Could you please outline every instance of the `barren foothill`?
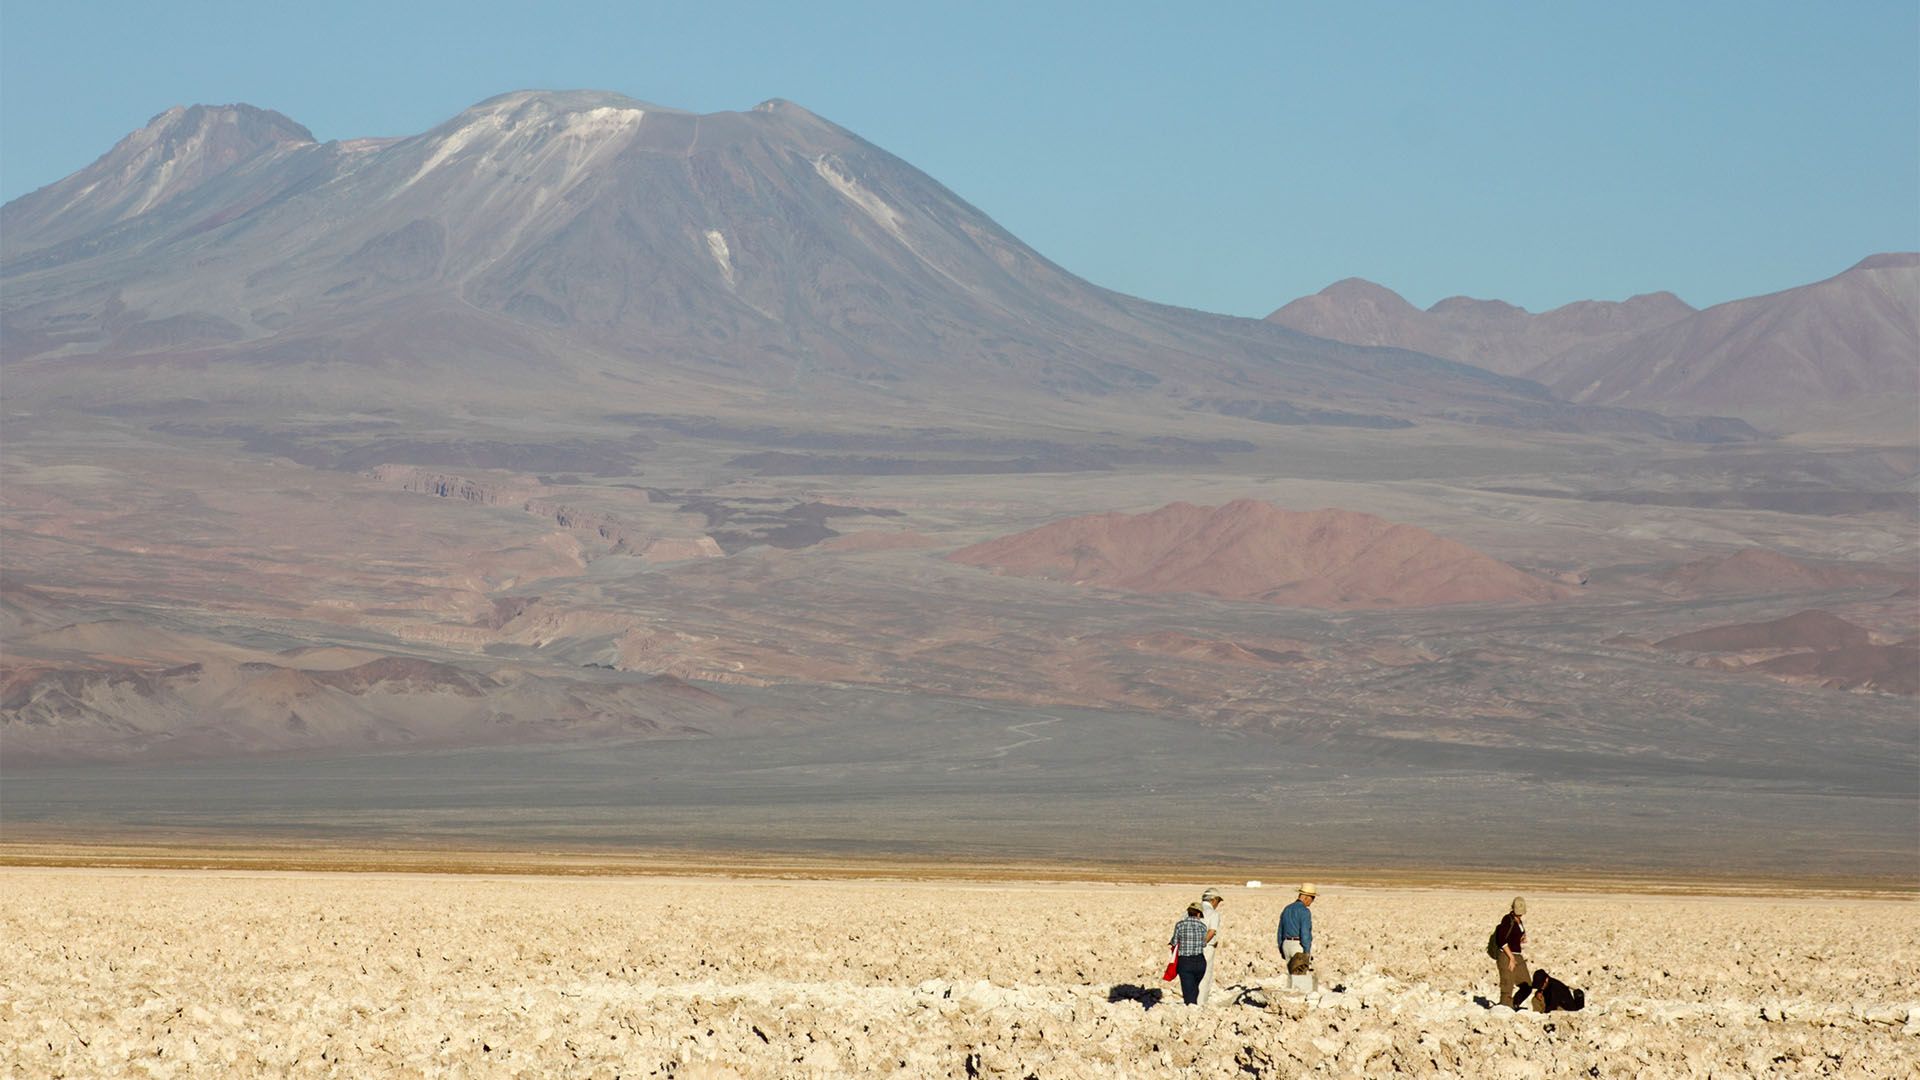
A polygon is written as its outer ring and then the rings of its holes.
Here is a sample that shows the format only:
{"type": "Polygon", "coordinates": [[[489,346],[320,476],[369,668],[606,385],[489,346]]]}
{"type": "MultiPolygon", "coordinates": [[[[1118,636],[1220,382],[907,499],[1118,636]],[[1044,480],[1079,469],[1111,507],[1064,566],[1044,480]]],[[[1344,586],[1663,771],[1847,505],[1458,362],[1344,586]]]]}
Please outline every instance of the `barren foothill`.
{"type": "Polygon", "coordinates": [[[1256,500],[1238,500],[1218,509],[1176,502],[1144,515],[1105,514],[1064,520],[954,552],[948,561],[1028,575],[1151,593],[1194,592],[1331,609],[1431,605],[1470,601],[1481,603],[1544,602],[1574,595],[1574,590],[1537,579],[1427,531],[1348,511],[1291,512],[1256,500]]]}
{"type": "Polygon", "coordinates": [[[1314,910],[1319,990],[1284,990],[1271,933],[1291,884],[1186,883],[494,876],[10,867],[0,872],[0,923],[11,946],[0,957],[0,1041],[13,1049],[8,1076],[581,1076],[771,1077],[888,1074],[931,1077],[1341,1075],[1394,1071],[1431,1076],[1915,1076],[1920,959],[1911,897],[1804,895],[1673,896],[1632,889],[1556,893],[1548,880],[1474,889],[1322,882],[1314,910]],[[1590,995],[1585,1012],[1543,1015],[1488,1006],[1495,980],[1481,943],[1515,889],[1529,896],[1530,960],[1590,995]],[[1189,1010],[1157,980],[1166,936],[1181,907],[1206,884],[1226,885],[1216,1003],[1189,1010]]]}
{"type": "Polygon", "coordinates": [[[1897,694],[1801,694],[1835,676],[1787,672],[1635,646],[1721,625],[1768,621],[1817,607],[1896,643],[1920,630],[1920,611],[1894,594],[1913,566],[1910,514],[1858,515],[1843,521],[1784,513],[1608,503],[1487,492],[1483,471],[1516,457],[1561,476],[1584,460],[1562,448],[1441,446],[1412,434],[1376,444],[1300,435],[1217,470],[1078,475],[1067,497],[1057,476],[783,479],[743,486],[714,466],[720,448],[689,448],[641,481],[483,474],[515,497],[503,503],[421,492],[369,475],[306,468],[281,459],[220,460],[192,439],[149,451],[63,443],[17,442],[0,514],[8,540],[0,612],[10,761],[159,760],[237,754],[379,751],[468,742],[575,740],[635,729],[638,715],[667,733],[717,722],[632,703],[654,694],[639,683],[664,674],[718,688],[840,685],[1032,705],[1150,710],[1175,722],[1251,730],[1408,725],[1485,740],[1524,718],[1523,742],[1562,725],[1540,703],[1594,726],[1641,723],[1633,744],[1663,747],[1671,724],[1743,711],[1797,718],[1907,715],[1897,694]],[[1461,604],[1331,616],[1319,609],[1192,594],[1149,596],[1005,576],[944,561],[948,552],[1102,508],[1162,506],[1176,493],[1217,506],[1250,497],[1275,507],[1341,506],[1430,529],[1543,580],[1589,580],[1577,598],[1542,605],[1461,604]],[[1792,567],[1853,568],[1845,579],[1759,580],[1696,597],[1658,575],[1732,542],[1802,553],[1792,567]],[[652,562],[654,540],[731,532],[782,534],[803,509],[864,508],[829,520],[852,545],[754,546],[723,556],[652,562]],[[481,695],[381,683],[352,693],[319,677],[314,648],[446,664],[481,695]],[[194,731],[212,701],[258,701],[245,739],[194,731]],[[1205,644],[1171,651],[1155,646],[1172,633],[1205,644]],[[1307,464],[1329,476],[1255,476],[1307,464]],[[568,508],[569,527],[524,507],[568,508]],[[891,538],[918,536],[930,547],[895,546],[891,538]]]}

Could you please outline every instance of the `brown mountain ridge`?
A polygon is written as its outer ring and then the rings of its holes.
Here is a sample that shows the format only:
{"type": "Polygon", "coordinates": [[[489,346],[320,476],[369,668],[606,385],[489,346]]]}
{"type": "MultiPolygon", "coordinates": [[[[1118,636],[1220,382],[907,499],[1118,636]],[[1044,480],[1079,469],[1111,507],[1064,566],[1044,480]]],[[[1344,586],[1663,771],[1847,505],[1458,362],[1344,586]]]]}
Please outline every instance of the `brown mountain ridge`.
{"type": "Polygon", "coordinates": [[[1669,291],[1640,295],[1623,302],[1579,301],[1537,315],[1499,300],[1480,300],[1462,296],[1445,298],[1423,312],[1389,288],[1357,277],[1335,282],[1317,294],[1293,301],[1267,316],[1268,321],[1314,335],[1359,345],[1404,348],[1459,360],[1497,372],[1525,376],[1547,358],[1626,339],[1684,318],[1696,311],[1669,291]]]}
{"type": "Polygon", "coordinates": [[[1794,427],[1808,410],[1830,419],[1832,409],[1895,407],[1887,416],[1910,436],[1914,408],[1920,401],[1920,252],[1874,254],[1831,279],[1696,311],[1669,292],[1647,293],[1622,302],[1580,301],[1536,315],[1501,301],[1451,297],[1422,312],[1388,288],[1360,279],[1346,279],[1275,310],[1266,320],[1307,333],[1355,344],[1416,350],[1540,381],[1569,401],[1667,412],[1723,414],[1764,421],[1773,428],[1794,427]]]}

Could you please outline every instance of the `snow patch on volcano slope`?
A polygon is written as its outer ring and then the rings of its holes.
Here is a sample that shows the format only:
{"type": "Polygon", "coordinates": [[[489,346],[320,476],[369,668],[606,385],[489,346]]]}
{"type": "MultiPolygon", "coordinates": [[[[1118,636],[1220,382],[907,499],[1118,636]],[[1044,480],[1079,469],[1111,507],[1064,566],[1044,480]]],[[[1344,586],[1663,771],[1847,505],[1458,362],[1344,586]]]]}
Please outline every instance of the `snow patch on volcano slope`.
{"type": "Polygon", "coordinates": [[[721,274],[728,287],[732,288],[735,283],[735,271],[731,261],[729,247],[723,234],[716,229],[706,229],[704,234],[709,252],[718,265],[721,274]]]}

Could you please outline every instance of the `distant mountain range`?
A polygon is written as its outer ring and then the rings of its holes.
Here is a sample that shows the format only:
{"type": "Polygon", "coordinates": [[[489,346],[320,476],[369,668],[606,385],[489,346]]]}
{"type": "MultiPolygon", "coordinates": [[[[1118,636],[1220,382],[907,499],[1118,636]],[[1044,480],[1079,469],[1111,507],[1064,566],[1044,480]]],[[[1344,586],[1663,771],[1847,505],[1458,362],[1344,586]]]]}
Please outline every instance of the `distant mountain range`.
{"type": "Polygon", "coordinates": [[[762,411],[890,419],[905,405],[1052,421],[1068,400],[1138,415],[1216,414],[1291,425],[1386,427],[1442,421],[1525,429],[1628,432],[1701,441],[1752,436],[1739,421],[1698,421],[1613,405],[1622,393],[1590,394],[1599,406],[1568,403],[1535,382],[1434,355],[1440,343],[1358,348],[1261,321],[1162,306],[1098,288],[1062,270],[914,167],[794,104],[774,99],[745,112],[696,114],[600,92],[520,92],[489,99],[420,136],[320,143],[288,117],[243,105],[168,109],[81,172],[0,207],[0,333],[11,400],[197,421],[263,408],[334,415],[404,402],[441,411],[486,403],[538,415],[692,412],[749,404],[762,411]]]}
{"type": "Polygon", "coordinates": [[[1798,288],[1695,310],[1670,293],[1651,293],[1617,303],[1582,301],[1535,315],[1507,303],[1454,296],[1422,312],[1387,288],[1359,279],[1342,280],[1315,295],[1293,301],[1267,316],[1269,322],[1340,341],[1421,351],[1540,381],[1568,401],[1687,413],[1714,413],[1773,418],[1798,410],[1903,401],[1908,422],[1920,400],[1920,252],[1874,255],[1835,277],[1798,288]]]}

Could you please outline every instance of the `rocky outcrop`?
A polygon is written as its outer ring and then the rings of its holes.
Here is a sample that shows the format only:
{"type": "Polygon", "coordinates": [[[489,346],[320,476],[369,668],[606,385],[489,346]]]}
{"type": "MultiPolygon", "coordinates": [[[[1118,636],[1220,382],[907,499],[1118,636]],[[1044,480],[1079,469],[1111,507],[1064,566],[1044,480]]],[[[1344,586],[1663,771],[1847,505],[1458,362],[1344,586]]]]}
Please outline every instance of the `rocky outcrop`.
{"type": "Polygon", "coordinates": [[[460,476],[404,465],[379,465],[367,474],[377,481],[396,486],[405,491],[485,505],[506,505],[524,509],[540,489],[538,484],[488,483],[460,476]]]}
{"type": "MultiPolygon", "coordinates": [[[[710,536],[662,537],[609,512],[582,508],[540,495],[545,486],[535,483],[491,482],[404,465],[382,465],[368,472],[373,479],[398,486],[402,490],[481,505],[511,507],[545,519],[565,530],[598,538],[616,552],[634,554],[649,561],[673,561],[724,556],[721,546],[710,536]]],[[[622,490],[622,498],[643,503],[649,500],[645,491],[622,490]]]]}

